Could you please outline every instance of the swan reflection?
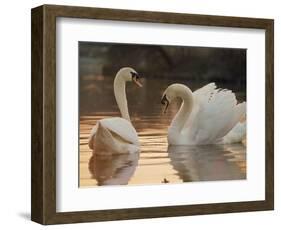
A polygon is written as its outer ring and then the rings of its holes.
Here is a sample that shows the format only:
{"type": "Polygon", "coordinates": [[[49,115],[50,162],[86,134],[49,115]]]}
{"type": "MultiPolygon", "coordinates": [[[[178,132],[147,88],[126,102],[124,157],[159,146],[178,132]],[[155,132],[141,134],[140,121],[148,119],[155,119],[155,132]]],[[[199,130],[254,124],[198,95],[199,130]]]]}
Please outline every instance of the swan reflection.
{"type": "Polygon", "coordinates": [[[133,175],[136,169],[138,162],[139,157],[139,153],[131,154],[120,154],[100,155],[93,153],[93,154],[89,161],[89,170],[91,174],[93,179],[97,180],[97,185],[127,185],[130,179],[133,175]]]}
{"type": "Polygon", "coordinates": [[[229,180],[246,179],[246,170],[245,159],[246,147],[242,144],[233,144],[229,145],[214,145],[192,146],[168,146],[168,156],[170,157],[171,163],[174,169],[178,172],[178,176],[185,182],[194,181],[204,181],[225,180],[229,180]]]}

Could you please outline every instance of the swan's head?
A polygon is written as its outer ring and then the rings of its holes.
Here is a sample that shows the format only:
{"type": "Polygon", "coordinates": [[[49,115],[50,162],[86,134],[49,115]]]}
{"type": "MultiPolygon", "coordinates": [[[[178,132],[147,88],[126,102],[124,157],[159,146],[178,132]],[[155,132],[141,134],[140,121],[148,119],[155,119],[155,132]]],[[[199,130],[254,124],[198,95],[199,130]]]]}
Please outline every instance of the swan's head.
{"type": "Polygon", "coordinates": [[[116,76],[120,77],[126,82],[134,82],[137,86],[142,87],[142,85],[140,81],[140,76],[133,68],[129,67],[125,67],[121,68],[118,72],[116,76]]]}
{"type": "Polygon", "coordinates": [[[190,89],[186,86],[182,84],[177,84],[177,83],[169,86],[164,92],[161,100],[161,104],[164,105],[165,105],[164,112],[165,114],[167,110],[170,103],[176,98],[187,99],[192,98],[192,93],[190,89]]]}

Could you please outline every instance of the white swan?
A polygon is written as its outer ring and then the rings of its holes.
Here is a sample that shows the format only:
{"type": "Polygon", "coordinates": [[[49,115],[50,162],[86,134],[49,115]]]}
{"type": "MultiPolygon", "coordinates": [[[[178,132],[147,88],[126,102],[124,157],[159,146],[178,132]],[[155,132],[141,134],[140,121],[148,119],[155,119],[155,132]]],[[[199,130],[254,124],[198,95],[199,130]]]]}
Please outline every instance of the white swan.
{"type": "Polygon", "coordinates": [[[194,145],[217,144],[225,144],[241,142],[246,137],[246,102],[237,104],[237,101],[235,95],[232,91],[224,89],[218,89],[214,83],[211,83],[193,92],[186,86],[182,84],[173,84],[168,87],[163,94],[161,102],[162,104],[166,105],[164,113],[167,109],[169,104],[176,98],[181,98],[182,102],[181,107],[169,127],[168,132],[168,141],[169,145],[194,145]]]}
{"type": "Polygon", "coordinates": [[[105,155],[130,153],[134,153],[139,151],[139,144],[137,132],[131,123],[127,105],[126,92],[125,88],[126,82],[134,82],[140,87],[142,86],[139,80],[139,76],[137,72],[133,69],[128,67],[124,67],[119,70],[115,77],[114,82],[114,93],[117,104],[121,113],[122,118],[118,117],[110,118],[103,119],[98,121],[96,125],[92,129],[89,139],[88,144],[89,148],[95,150],[95,154],[101,154],[105,155]]]}

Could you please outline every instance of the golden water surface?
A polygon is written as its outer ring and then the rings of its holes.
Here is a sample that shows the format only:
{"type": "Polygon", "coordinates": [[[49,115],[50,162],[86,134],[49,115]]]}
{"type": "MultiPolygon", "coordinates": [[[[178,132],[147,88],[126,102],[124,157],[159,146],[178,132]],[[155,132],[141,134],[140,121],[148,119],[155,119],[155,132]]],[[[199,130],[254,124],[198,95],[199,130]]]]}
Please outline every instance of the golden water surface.
{"type": "Polygon", "coordinates": [[[100,119],[107,117],[117,116],[119,114],[111,113],[100,114],[93,116],[80,116],[80,186],[113,185],[136,184],[146,184],[175,183],[197,181],[229,180],[246,178],[246,148],[244,144],[221,145],[189,146],[168,146],[166,137],[167,133],[167,125],[160,121],[152,118],[145,118],[132,121],[139,135],[141,146],[141,152],[138,154],[130,154],[106,156],[94,155],[87,145],[87,140],[92,126],[100,119]],[[149,119],[149,126],[147,125],[149,119]]]}
{"type": "MultiPolygon", "coordinates": [[[[132,123],[138,133],[141,145],[141,152],[138,154],[124,155],[98,156],[92,153],[87,144],[91,128],[96,124],[98,120],[109,117],[116,117],[120,115],[113,93],[113,77],[109,78],[102,76],[87,79],[80,83],[80,149],[79,153],[80,159],[79,168],[80,174],[79,181],[80,187],[86,187],[100,185],[146,184],[177,183],[196,181],[205,181],[246,179],[246,144],[220,145],[192,146],[178,146],[168,147],[167,142],[167,129],[172,119],[179,109],[180,101],[171,103],[166,114],[163,114],[163,109],[160,102],[162,94],[168,85],[174,83],[173,79],[168,80],[150,79],[142,79],[144,87],[140,88],[129,82],[126,87],[129,111],[132,123]]],[[[231,85],[222,85],[221,87],[233,89],[240,101],[245,100],[245,93],[240,92],[231,85]]],[[[192,90],[202,87],[206,83],[194,83],[189,81],[181,83],[187,84],[192,90]]]]}

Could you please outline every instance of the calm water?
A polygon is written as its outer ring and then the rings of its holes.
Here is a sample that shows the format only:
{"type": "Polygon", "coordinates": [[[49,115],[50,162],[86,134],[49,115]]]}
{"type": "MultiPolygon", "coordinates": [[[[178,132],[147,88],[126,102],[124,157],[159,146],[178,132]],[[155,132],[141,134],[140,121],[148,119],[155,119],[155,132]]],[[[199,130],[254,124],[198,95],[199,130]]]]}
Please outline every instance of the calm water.
{"type": "MultiPolygon", "coordinates": [[[[166,87],[175,81],[149,79],[144,81],[144,87],[140,89],[131,84],[127,86],[127,95],[132,122],[139,135],[141,146],[141,151],[139,154],[106,156],[99,156],[92,153],[87,144],[88,137],[91,129],[98,120],[108,117],[120,116],[113,94],[112,86],[113,78],[107,78],[100,76],[93,81],[89,76],[89,81],[83,82],[80,89],[80,187],[86,187],[99,185],[144,184],[177,183],[198,181],[246,179],[246,144],[195,146],[168,146],[166,137],[167,135],[167,128],[178,109],[180,102],[171,104],[168,112],[164,116],[162,113],[162,107],[160,103],[161,96],[166,87]]],[[[189,85],[192,90],[205,85],[187,82],[181,82],[189,85]]],[[[241,92],[236,94],[240,101],[245,99],[245,94],[241,92]]],[[[239,90],[231,88],[236,92],[239,90]]],[[[223,86],[227,88],[231,87],[223,86]]]]}

